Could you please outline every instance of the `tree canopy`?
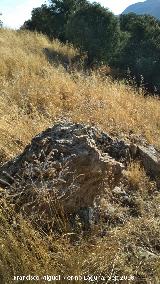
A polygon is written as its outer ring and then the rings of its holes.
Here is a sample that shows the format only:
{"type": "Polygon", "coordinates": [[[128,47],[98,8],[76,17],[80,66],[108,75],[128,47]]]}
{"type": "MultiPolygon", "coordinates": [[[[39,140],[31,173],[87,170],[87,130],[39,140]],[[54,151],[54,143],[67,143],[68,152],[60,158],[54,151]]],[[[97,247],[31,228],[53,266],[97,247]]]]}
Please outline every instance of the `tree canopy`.
{"type": "Polygon", "coordinates": [[[90,3],[86,0],[50,0],[48,5],[44,4],[40,7],[33,9],[31,20],[25,21],[23,28],[34,30],[41,32],[47,35],[51,38],[57,38],[61,41],[64,42],[68,41],[72,43],[82,51],[87,53],[88,57],[88,62],[90,65],[93,63],[101,64],[102,62],[120,70],[122,75],[126,75],[129,69],[132,77],[134,77],[138,85],[143,81],[145,87],[151,90],[156,90],[160,91],[160,21],[149,15],[142,15],[140,16],[132,13],[118,17],[97,3],[90,3]]]}
{"type": "Polygon", "coordinates": [[[96,3],[90,4],[84,6],[76,12],[71,15],[67,24],[66,29],[66,36],[75,46],[79,47],[82,51],[86,51],[88,53],[88,57],[90,62],[96,62],[110,63],[117,49],[119,44],[120,34],[120,30],[118,21],[116,17],[110,12],[96,3]]]}
{"type": "MultiPolygon", "coordinates": [[[[1,20],[0,19],[0,27],[1,29],[3,24],[1,20]]],[[[0,15],[1,16],[2,16],[1,12],[0,15]]]]}
{"type": "Polygon", "coordinates": [[[36,8],[32,10],[32,15],[31,20],[26,21],[24,24],[24,28],[30,29],[31,30],[35,30],[39,32],[41,32],[47,35],[51,38],[57,38],[62,41],[65,42],[66,38],[65,33],[65,27],[69,18],[69,16],[73,13],[78,9],[87,3],[87,1],[85,0],[50,0],[49,5],[44,4],[40,7],[36,8]]]}
{"type": "Polygon", "coordinates": [[[160,89],[160,72],[159,74],[160,66],[160,21],[149,15],[139,16],[135,14],[131,13],[126,15],[121,15],[120,19],[121,31],[128,33],[128,39],[123,47],[123,51],[120,55],[118,65],[124,70],[130,69],[132,75],[135,76],[137,83],[141,83],[143,76],[144,84],[147,88],[156,88],[160,89]]]}

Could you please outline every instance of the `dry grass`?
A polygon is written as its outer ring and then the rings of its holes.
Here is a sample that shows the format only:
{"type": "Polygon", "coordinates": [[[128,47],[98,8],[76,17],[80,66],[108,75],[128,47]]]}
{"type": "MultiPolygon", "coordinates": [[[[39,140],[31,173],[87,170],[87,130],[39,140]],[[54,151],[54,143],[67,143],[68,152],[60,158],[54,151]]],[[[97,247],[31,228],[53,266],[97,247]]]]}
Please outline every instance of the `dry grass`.
{"type": "Polygon", "coordinates": [[[145,171],[140,164],[141,163],[136,162],[132,162],[128,167],[126,174],[128,180],[130,185],[131,188],[132,186],[132,190],[144,190],[145,187],[145,191],[146,190],[150,188],[151,191],[152,186],[152,184],[154,188],[154,183],[150,183],[149,180],[149,179],[146,174],[145,171]]]}
{"type": "MultiPolygon", "coordinates": [[[[1,201],[0,212],[0,222],[1,226],[0,237],[0,279],[3,284],[13,283],[13,277],[19,275],[37,275],[40,277],[44,275],[61,275],[61,281],[56,283],[69,283],[62,279],[66,276],[83,276],[92,275],[105,278],[106,282],[98,280],[93,283],[114,283],[115,277],[127,277],[134,276],[134,283],[154,284],[158,284],[160,273],[160,262],[158,256],[160,243],[159,221],[151,215],[134,219],[126,223],[123,227],[115,228],[108,232],[106,237],[100,239],[95,236],[89,238],[89,240],[82,240],[78,246],[70,245],[69,236],[65,235],[58,240],[52,235],[46,235],[33,229],[30,223],[14,212],[14,208],[10,206],[5,201],[1,201]],[[112,280],[109,282],[110,276],[112,280]]],[[[85,283],[82,281],[74,281],[70,283],[85,283]]],[[[120,283],[132,283],[132,282],[121,281],[120,283]]],[[[32,282],[25,281],[22,283],[34,283],[32,282]]]]}
{"type": "MultiPolygon", "coordinates": [[[[4,162],[22,151],[30,141],[32,137],[54,123],[54,121],[62,117],[78,122],[93,124],[114,135],[128,139],[137,140],[144,138],[160,150],[160,102],[158,98],[144,97],[141,90],[138,95],[134,89],[119,82],[114,82],[109,78],[105,78],[96,72],[89,75],[76,71],[68,73],[63,66],[49,62],[44,53],[45,47],[56,54],[60,54],[69,61],[78,55],[78,51],[69,46],[61,44],[57,41],[50,42],[46,37],[37,34],[0,29],[0,131],[1,135],[0,144],[0,163],[4,162]]],[[[158,284],[160,276],[160,262],[158,256],[160,252],[159,233],[159,205],[160,197],[159,193],[151,196],[152,192],[155,191],[155,185],[150,182],[141,168],[138,164],[131,164],[128,170],[127,176],[129,183],[127,187],[128,192],[134,194],[140,209],[137,218],[130,218],[128,222],[118,227],[109,228],[106,237],[99,239],[96,234],[87,240],[82,240],[80,246],[72,246],[65,235],[58,240],[52,235],[46,235],[35,230],[30,223],[17,214],[5,199],[1,199],[0,212],[0,283],[13,283],[13,275],[25,275],[31,273],[36,275],[53,274],[70,275],[83,275],[89,274],[110,276],[135,274],[136,280],[132,283],[158,284]]],[[[119,210],[123,210],[122,206],[118,205],[119,210]]],[[[116,283],[107,279],[108,283],[116,283]]],[[[120,281],[121,284],[127,281],[120,281]]],[[[58,283],[67,283],[63,281],[58,283]]]]}
{"type": "Polygon", "coordinates": [[[62,66],[57,67],[50,65],[43,52],[43,48],[51,47],[60,53],[62,52],[70,57],[76,55],[71,47],[66,47],[57,42],[50,43],[47,38],[41,35],[5,30],[0,30],[0,41],[1,45],[0,52],[1,59],[0,66],[0,122],[1,138],[0,145],[2,157],[10,158],[22,150],[25,145],[30,142],[31,138],[43,129],[54,122],[57,117],[64,116],[76,121],[82,121],[87,123],[94,124],[111,133],[120,136],[130,136],[131,132],[134,137],[142,136],[149,142],[160,148],[160,101],[152,97],[144,98],[143,94],[137,94],[135,91],[121,83],[116,82],[112,83],[111,79],[103,79],[99,76],[94,74],[87,76],[84,74],[76,72],[69,75],[62,66]]]}

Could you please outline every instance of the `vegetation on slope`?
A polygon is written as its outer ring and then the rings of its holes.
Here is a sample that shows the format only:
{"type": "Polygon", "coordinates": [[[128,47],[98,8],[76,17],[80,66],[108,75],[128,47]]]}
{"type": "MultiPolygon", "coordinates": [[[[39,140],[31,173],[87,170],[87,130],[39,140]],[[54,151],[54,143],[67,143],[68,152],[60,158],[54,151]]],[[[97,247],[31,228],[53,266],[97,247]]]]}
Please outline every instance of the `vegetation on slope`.
{"type": "MultiPolygon", "coordinates": [[[[79,55],[78,50],[74,50],[71,45],[64,45],[56,41],[51,42],[44,36],[34,33],[20,31],[2,30],[0,32],[0,130],[1,134],[0,147],[0,162],[2,163],[20,153],[35,135],[54,123],[58,119],[65,118],[77,122],[84,122],[91,125],[95,125],[115,136],[135,141],[143,139],[160,149],[160,103],[158,99],[153,97],[144,97],[142,90],[136,91],[120,82],[114,82],[100,73],[93,71],[90,75],[76,70],[70,66],[69,73],[58,61],[56,54],[60,60],[64,59],[71,65],[75,58],[79,55]],[[49,50],[49,59],[45,50],[49,50]]],[[[160,195],[155,185],[145,174],[142,168],[133,163],[127,173],[130,183],[128,190],[132,191],[136,198],[138,213],[137,217],[132,216],[126,223],[117,226],[109,225],[107,235],[101,239],[98,234],[102,230],[100,223],[91,236],[82,237],[78,245],[74,245],[70,242],[71,234],[67,231],[59,238],[51,231],[47,236],[39,227],[37,231],[28,219],[15,212],[14,205],[10,203],[8,196],[1,189],[0,211],[0,283],[13,283],[13,276],[30,274],[37,275],[54,275],[58,274],[65,275],[104,275],[109,277],[128,275],[136,276],[134,283],[158,283],[160,275],[159,260],[160,247],[159,238],[159,205],[160,195]]],[[[117,205],[117,214],[121,214],[122,208],[117,205]]],[[[62,280],[58,283],[67,283],[62,280]]],[[[108,279],[108,283],[114,282],[108,279]]]]}
{"type": "Polygon", "coordinates": [[[69,117],[75,121],[81,121],[98,125],[104,130],[119,136],[133,136],[138,139],[143,136],[148,142],[158,147],[160,146],[160,139],[159,135],[160,123],[159,99],[147,97],[143,97],[143,91],[139,90],[139,94],[129,87],[121,83],[112,82],[109,78],[105,78],[93,72],[90,76],[75,71],[70,74],[60,65],[58,67],[49,63],[44,53],[44,48],[49,48],[54,51],[60,53],[69,58],[76,56],[78,51],[69,46],[64,46],[56,41],[52,43],[45,37],[37,34],[25,32],[19,32],[1,29],[0,34],[0,38],[1,46],[0,50],[1,58],[0,68],[1,92],[1,103],[0,107],[1,117],[1,154],[7,159],[13,156],[22,150],[27,143],[29,143],[32,137],[50,124],[54,122],[55,118],[63,116],[69,117]]]}
{"type": "Polygon", "coordinates": [[[32,31],[37,31],[47,35],[52,39],[57,38],[63,42],[70,42],[80,49],[81,52],[86,52],[89,66],[105,64],[109,65],[111,68],[115,68],[119,70],[118,75],[125,78],[128,75],[133,78],[139,87],[143,83],[144,87],[150,92],[155,92],[160,93],[160,78],[159,74],[160,64],[159,56],[160,50],[160,21],[157,19],[149,15],[137,15],[133,13],[127,14],[128,15],[123,14],[119,17],[117,17],[107,9],[96,3],[91,3],[86,0],[51,0],[48,4],[44,4],[40,7],[33,9],[31,19],[25,22],[22,28],[28,29],[32,31]]]}

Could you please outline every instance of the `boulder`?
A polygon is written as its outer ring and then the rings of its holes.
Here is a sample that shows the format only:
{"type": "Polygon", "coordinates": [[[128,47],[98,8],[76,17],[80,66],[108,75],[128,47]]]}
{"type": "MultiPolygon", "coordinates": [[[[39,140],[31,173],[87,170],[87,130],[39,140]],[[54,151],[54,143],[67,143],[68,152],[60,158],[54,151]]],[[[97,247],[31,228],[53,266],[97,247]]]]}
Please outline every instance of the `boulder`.
{"type": "Polygon", "coordinates": [[[91,226],[94,216],[93,208],[96,213],[96,201],[104,195],[106,187],[110,189],[110,194],[127,207],[135,207],[134,201],[126,193],[121,185],[122,179],[125,178],[123,171],[127,166],[131,159],[140,159],[146,171],[151,177],[158,180],[160,176],[159,152],[155,150],[152,146],[130,144],[118,139],[114,139],[107,134],[94,127],[92,127],[82,124],[67,122],[61,122],[47,129],[32,139],[31,143],[27,145],[22,154],[9,161],[0,167],[0,187],[5,188],[7,193],[12,196],[19,209],[25,207],[25,213],[40,216],[44,210],[50,220],[50,212],[52,211],[54,216],[55,208],[62,205],[64,212],[68,216],[74,225],[74,216],[79,216],[85,228],[91,226]]]}
{"type": "Polygon", "coordinates": [[[115,187],[121,178],[124,165],[109,154],[109,148],[112,142],[110,137],[93,127],[86,126],[82,124],[61,123],[55,125],[36,136],[26,148],[22,154],[5,164],[0,169],[0,182],[1,186],[10,188],[15,193],[25,191],[25,188],[30,187],[37,187],[39,191],[50,190],[57,199],[62,202],[63,206],[67,211],[72,212],[76,211],[79,208],[92,206],[95,198],[98,195],[103,191],[105,184],[105,179],[115,187]],[[104,151],[104,143],[105,147],[106,151],[104,151]]]}
{"type": "Polygon", "coordinates": [[[150,146],[138,146],[138,155],[143,164],[144,167],[147,173],[153,178],[157,179],[158,184],[160,185],[160,152],[156,150],[153,146],[149,145],[150,146]]]}

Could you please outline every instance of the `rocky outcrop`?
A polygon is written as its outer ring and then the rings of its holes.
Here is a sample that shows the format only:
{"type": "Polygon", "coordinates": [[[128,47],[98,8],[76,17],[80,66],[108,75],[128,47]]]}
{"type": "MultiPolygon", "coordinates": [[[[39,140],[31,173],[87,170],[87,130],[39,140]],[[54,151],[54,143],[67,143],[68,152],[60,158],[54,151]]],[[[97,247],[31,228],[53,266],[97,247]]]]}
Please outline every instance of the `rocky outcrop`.
{"type": "Polygon", "coordinates": [[[103,190],[105,178],[107,177],[109,183],[110,178],[114,187],[117,184],[122,176],[124,165],[119,161],[114,158],[107,153],[107,147],[110,147],[112,139],[105,134],[105,135],[93,127],[89,127],[79,124],[65,123],[67,124],[58,124],[48,129],[37,136],[32,140],[30,145],[27,146],[22,154],[11,161],[2,166],[0,170],[0,179],[1,185],[9,187],[10,186],[14,192],[14,188],[19,191],[24,187],[29,186],[36,186],[39,190],[52,190],[54,195],[63,202],[65,209],[69,211],[73,211],[78,208],[91,206],[95,197],[103,190]],[[106,151],[102,151],[105,145],[106,151]]]}
{"type": "Polygon", "coordinates": [[[138,153],[138,155],[143,164],[144,167],[147,173],[153,178],[157,179],[158,185],[160,182],[160,152],[156,151],[156,150],[153,146],[149,145],[150,146],[139,146],[137,147],[138,153]]]}
{"type": "Polygon", "coordinates": [[[112,189],[115,196],[120,196],[117,200],[121,200],[121,194],[124,200],[125,193],[119,186],[120,182],[123,177],[123,171],[127,166],[128,162],[132,159],[140,159],[146,171],[150,176],[158,181],[160,176],[160,153],[151,146],[142,146],[128,143],[112,138],[107,134],[95,128],[81,124],[67,123],[58,123],[44,131],[32,139],[31,143],[26,147],[23,153],[5,164],[0,169],[0,186],[7,189],[7,192],[19,200],[22,207],[26,200],[26,192],[30,189],[30,194],[27,201],[31,204],[30,200],[36,199],[32,193],[32,189],[37,189],[40,196],[45,192],[50,192],[50,200],[57,200],[63,205],[64,211],[75,215],[79,210],[80,217],[84,215],[84,219],[90,218],[85,216],[91,216],[94,200],[103,193],[106,186],[108,186],[112,189]]]}

